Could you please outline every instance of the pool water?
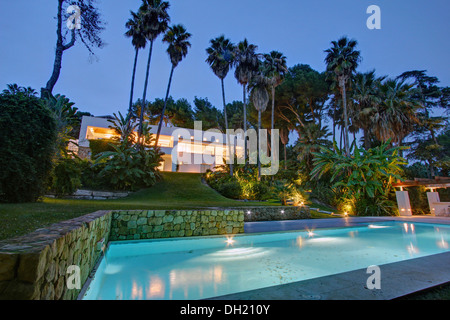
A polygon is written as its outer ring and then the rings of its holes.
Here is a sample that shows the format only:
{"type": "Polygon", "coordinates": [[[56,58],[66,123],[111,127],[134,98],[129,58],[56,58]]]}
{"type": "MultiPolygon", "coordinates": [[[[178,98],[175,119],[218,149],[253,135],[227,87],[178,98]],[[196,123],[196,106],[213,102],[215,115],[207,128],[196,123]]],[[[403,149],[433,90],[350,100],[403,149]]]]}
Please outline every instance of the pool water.
{"type": "Polygon", "coordinates": [[[85,300],[155,300],[192,300],[208,298],[314,278],[368,267],[372,265],[381,265],[449,251],[450,233],[450,226],[419,223],[387,222],[346,228],[314,230],[308,231],[242,235],[231,237],[215,237],[136,241],[111,243],[95,274],[84,297],[85,300]]]}

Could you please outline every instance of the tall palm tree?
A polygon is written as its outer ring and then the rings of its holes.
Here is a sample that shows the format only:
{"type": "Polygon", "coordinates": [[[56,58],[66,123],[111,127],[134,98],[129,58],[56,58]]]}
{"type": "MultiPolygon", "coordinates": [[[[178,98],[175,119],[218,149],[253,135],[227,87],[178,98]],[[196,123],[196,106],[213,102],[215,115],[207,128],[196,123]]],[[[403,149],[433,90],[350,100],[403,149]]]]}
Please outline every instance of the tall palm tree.
{"type": "MultiPolygon", "coordinates": [[[[256,51],[258,47],[252,44],[249,44],[247,39],[242,40],[244,41],[239,42],[235,49],[235,58],[234,62],[235,68],[235,77],[239,83],[243,86],[243,127],[244,132],[247,132],[247,86],[250,80],[254,73],[258,71],[260,62],[256,51]]],[[[244,158],[246,164],[247,162],[247,140],[245,137],[244,144],[244,158]]]]}
{"type": "Polygon", "coordinates": [[[269,80],[271,91],[272,105],[272,109],[271,128],[273,131],[275,122],[274,116],[275,114],[275,91],[276,87],[280,85],[283,81],[284,77],[288,70],[286,63],[286,57],[281,53],[277,51],[273,51],[268,54],[264,54],[264,59],[263,66],[264,74],[269,80]]]}
{"type": "Polygon", "coordinates": [[[388,79],[379,85],[379,92],[381,100],[371,118],[372,125],[374,134],[379,141],[384,142],[390,139],[395,143],[401,145],[403,140],[413,129],[415,124],[420,123],[416,113],[420,105],[416,100],[412,98],[413,93],[412,86],[396,79],[388,79]]]}
{"type": "Polygon", "coordinates": [[[170,5],[168,2],[159,0],[143,0],[143,3],[139,9],[143,18],[143,26],[144,30],[143,32],[146,38],[150,43],[150,47],[147,65],[143,96],[143,112],[140,113],[139,134],[139,139],[141,140],[143,132],[143,117],[146,107],[146,97],[148,84],[150,64],[152,55],[153,44],[156,38],[167,30],[170,19],[168,12],[170,5]]]}
{"type": "Polygon", "coordinates": [[[353,85],[352,99],[355,103],[352,103],[350,112],[352,120],[352,124],[358,129],[363,129],[363,140],[365,149],[368,150],[371,146],[370,141],[371,143],[370,136],[372,127],[370,120],[377,106],[380,102],[380,96],[378,92],[379,85],[386,77],[375,77],[375,70],[364,73],[357,73],[354,78],[353,85]]]}
{"type": "Polygon", "coordinates": [[[261,152],[260,147],[260,143],[261,115],[266,109],[270,98],[267,89],[267,84],[268,86],[267,79],[261,74],[254,76],[252,80],[251,87],[251,96],[252,102],[255,108],[258,112],[258,147],[257,145],[258,153],[258,161],[257,159],[258,167],[258,181],[262,180],[261,179],[261,165],[260,156],[261,152]]]}
{"type": "Polygon", "coordinates": [[[188,33],[184,26],[180,24],[173,26],[169,28],[162,41],[169,44],[167,51],[169,55],[171,62],[172,66],[169,79],[164,105],[158,127],[155,145],[157,146],[159,139],[167,103],[168,98],[174,70],[182,60],[186,55],[187,57],[188,49],[192,44],[188,41],[192,35],[188,33]]]}
{"type": "MultiPolygon", "coordinates": [[[[222,91],[223,105],[224,114],[225,120],[225,129],[228,131],[228,120],[226,108],[225,91],[224,84],[224,80],[231,68],[233,64],[234,58],[234,46],[230,40],[226,39],[224,35],[223,35],[211,40],[210,41],[210,46],[205,50],[208,55],[206,61],[210,66],[215,75],[221,80],[222,91]]],[[[229,138],[228,132],[227,133],[227,142],[229,142],[228,147],[230,156],[232,156],[231,149],[231,142],[229,138]]],[[[230,175],[233,176],[233,170],[234,156],[230,163],[230,175]]]]}
{"type": "Polygon", "coordinates": [[[136,13],[132,11],[130,11],[132,18],[129,19],[126,24],[126,28],[129,30],[125,34],[126,37],[132,38],[132,44],[135,49],[135,56],[132,77],[128,114],[131,114],[132,110],[134,89],[136,70],[139,52],[140,49],[144,49],[146,46],[146,40],[145,36],[143,32],[143,21],[141,12],[136,13]]]}
{"type": "Polygon", "coordinates": [[[338,81],[342,96],[344,124],[344,144],[345,152],[348,156],[350,153],[349,136],[348,132],[349,124],[346,95],[346,85],[355,71],[361,59],[360,52],[356,50],[357,42],[356,40],[350,40],[346,37],[342,37],[337,41],[331,41],[332,47],[326,50],[325,49],[326,56],[325,61],[327,65],[327,71],[333,75],[338,81]]]}

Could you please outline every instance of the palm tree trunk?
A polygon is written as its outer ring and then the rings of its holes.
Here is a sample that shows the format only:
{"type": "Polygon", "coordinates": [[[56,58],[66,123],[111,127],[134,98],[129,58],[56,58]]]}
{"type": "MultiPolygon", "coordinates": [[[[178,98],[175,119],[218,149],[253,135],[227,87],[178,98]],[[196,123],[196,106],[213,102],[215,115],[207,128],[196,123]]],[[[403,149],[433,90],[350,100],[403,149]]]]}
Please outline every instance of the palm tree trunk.
{"type": "Polygon", "coordinates": [[[246,89],[246,84],[244,84],[243,87],[243,99],[244,107],[243,105],[244,111],[243,109],[244,125],[243,123],[244,129],[244,157],[245,169],[247,166],[247,152],[248,154],[247,145],[247,108],[246,89]]]}
{"type": "Polygon", "coordinates": [[[273,84],[271,89],[272,91],[272,107],[271,124],[271,128],[273,131],[274,127],[274,118],[275,102],[275,87],[273,84]]]}
{"type": "Polygon", "coordinates": [[[366,150],[369,150],[371,146],[369,136],[368,129],[366,128],[363,129],[364,135],[364,145],[366,150]]]}
{"type": "Polygon", "coordinates": [[[149,72],[151,60],[153,45],[153,41],[154,40],[150,41],[150,47],[147,65],[145,82],[141,109],[140,116],[139,130],[138,135],[141,146],[141,149],[143,146],[142,136],[143,132],[143,127],[144,115],[146,107],[146,97],[148,84],[149,76],[149,72]]]}
{"type": "Polygon", "coordinates": [[[260,145],[260,139],[261,121],[261,111],[258,110],[258,132],[257,136],[258,144],[257,150],[258,150],[257,160],[258,170],[258,178],[257,176],[258,181],[261,181],[261,169],[260,152],[261,154],[260,145]]]}
{"type": "Polygon", "coordinates": [[[133,71],[132,76],[131,88],[130,93],[130,99],[128,112],[128,116],[130,115],[132,111],[133,99],[134,90],[135,80],[136,71],[138,58],[139,50],[140,49],[136,48],[133,71]]]}
{"type": "Polygon", "coordinates": [[[286,144],[284,144],[284,158],[285,162],[284,167],[286,171],[287,169],[287,157],[286,144]]]}
{"type": "Polygon", "coordinates": [[[230,165],[230,175],[233,176],[233,171],[234,155],[232,155],[231,150],[231,142],[229,138],[228,129],[228,120],[226,108],[225,92],[224,83],[224,79],[222,78],[221,77],[222,95],[223,101],[224,115],[225,119],[226,139],[227,140],[226,142],[229,154],[231,158],[230,165]]]}
{"type": "Polygon", "coordinates": [[[158,146],[159,139],[163,121],[166,108],[170,90],[172,80],[174,69],[175,68],[173,64],[172,66],[170,75],[165,100],[163,109],[161,113],[161,117],[159,122],[157,134],[155,144],[155,146],[158,146]]]}
{"type": "Polygon", "coordinates": [[[341,82],[343,98],[344,121],[345,125],[344,126],[344,146],[346,155],[349,156],[350,153],[349,148],[349,138],[348,129],[349,125],[347,107],[346,94],[346,90],[345,79],[342,79],[341,82]]]}

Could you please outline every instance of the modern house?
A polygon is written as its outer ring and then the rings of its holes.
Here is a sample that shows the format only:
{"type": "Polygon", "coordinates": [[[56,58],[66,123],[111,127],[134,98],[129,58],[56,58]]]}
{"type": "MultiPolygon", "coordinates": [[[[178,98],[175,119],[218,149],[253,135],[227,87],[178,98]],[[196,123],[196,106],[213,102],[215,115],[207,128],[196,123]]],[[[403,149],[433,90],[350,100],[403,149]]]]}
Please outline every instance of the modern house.
{"type": "MultiPolygon", "coordinates": [[[[226,141],[226,135],[218,131],[209,130],[205,131],[173,127],[162,127],[158,145],[163,153],[163,161],[159,169],[166,172],[202,173],[209,169],[214,170],[217,165],[223,164],[227,154],[226,141]]],[[[90,147],[90,140],[110,140],[118,136],[114,129],[110,128],[112,124],[108,121],[111,117],[93,117],[83,116],[80,130],[80,134],[78,142],[78,155],[82,158],[90,158],[91,154],[90,147]]],[[[238,157],[243,155],[243,141],[238,135],[230,135],[230,140],[235,142],[235,148],[230,150],[234,151],[238,157]]],[[[151,133],[156,136],[157,130],[157,126],[151,126],[151,133]]]]}

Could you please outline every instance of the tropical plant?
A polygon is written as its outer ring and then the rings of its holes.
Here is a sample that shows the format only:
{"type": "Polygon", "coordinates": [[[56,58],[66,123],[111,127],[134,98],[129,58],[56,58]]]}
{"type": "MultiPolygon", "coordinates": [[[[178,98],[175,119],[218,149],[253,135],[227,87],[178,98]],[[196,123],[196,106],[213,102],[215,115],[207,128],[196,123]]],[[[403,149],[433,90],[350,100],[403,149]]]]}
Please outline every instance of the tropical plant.
{"type": "Polygon", "coordinates": [[[360,52],[356,50],[357,42],[356,40],[350,40],[346,37],[342,37],[337,41],[331,41],[332,47],[326,50],[325,49],[326,56],[325,61],[327,65],[327,72],[335,78],[339,84],[342,98],[344,123],[344,146],[345,152],[348,156],[350,152],[349,136],[348,132],[349,128],[349,120],[347,106],[347,97],[346,99],[347,89],[346,84],[348,83],[356,69],[361,59],[360,52]]]}
{"type": "MultiPolygon", "coordinates": [[[[233,43],[228,39],[226,39],[224,35],[223,35],[211,40],[210,41],[210,46],[205,50],[208,56],[206,60],[213,72],[221,81],[222,92],[223,106],[225,121],[225,127],[227,138],[227,142],[230,141],[228,133],[228,118],[226,110],[226,104],[225,93],[224,80],[233,65],[235,49],[233,43]]],[[[230,161],[230,175],[233,176],[233,162],[235,161],[230,161]]],[[[231,157],[232,154],[231,147],[228,143],[228,152],[231,157]]]]}
{"type": "Polygon", "coordinates": [[[142,138],[143,139],[144,114],[147,107],[146,104],[146,98],[148,86],[149,72],[154,42],[158,36],[162,34],[167,30],[170,19],[168,12],[170,5],[168,2],[159,0],[144,0],[139,10],[142,17],[143,25],[143,32],[146,38],[150,43],[150,47],[147,64],[146,73],[143,96],[142,100],[143,104],[141,108],[139,126],[138,135],[141,146],[143,148],[142,138]]]}
{"type": "Polygon", "coordinates": [[[187,32],[187,31],[183,25],[178,24],[173,26],[169,28],[162,41],[169,44],[167,51],[169,55],[172,65],[165,99],[157,131],[156,140],[156,145],[158,145],[161,130],[165,112],[166,111],[167,103],[168,98],[174,70],[182,60],[188,54],[188,48],[192,45],[189,41],[191,34],[187,32]]]}
{"type": "Polygon", "coordinates": [[[63,95],[58,94],[55,96],[51,95],[44,99],[42,99],[47,107],[51,112],[54,118],[56,123],[57,130],[56,153],[57,151],[56,158],[63,158],[68,156],[69,152],[67,147],[70,139],[72,138],[70,134],[73,129],[73,123],[77,121],[77,114],[76,116],[78,110],[70,100],[63,95]]]}
{"type": "Polygon", "coordinates": [[[103,179],[112,189],[119,190],[130,190],[134,191],[143,188],[151,187],[157,180],[159,176],[157,169],[162,161],[160,153],[155,149],[136,148],[125,143],[118,145],[110,144],[115,150],[102,153],[96,160],[96,164],[102,164],[105,162],[103,169],[99,172],[99,177],[103,179]]]}
{"type": "Polygon", "coordinates": [[[142,12],[138,11],[137,13],[130,11],[132,17],[127,21],[126,26],[128,30],[124,35],[132,39],[132,44],[135,49],[135,56],[133,68],[131,86],[130,95],[130,99],[128,113],[132,113],[133,97],[135,80],[137,64],[139,52],[140,49],[145,49],[147,40],[144,34],[144,28],[143,21],[142,12]]]}
{"type": "Polygon", "coordinates": [[[379,141],[384,142],[390,139],[395,143],[401,145],[404,138],[414,130],[414,125],[419,122],[416,111],[420,108],[420,104],[412,96],[413,93],[412,86],[401,81],[393,79],[387,79],[379,85],[378,92],[380,100],[372,114],[371,119],[372,130],[374,134],[379,141]]]}
{"type": "Polygon", "coordinates": [[[378,213],[392,209],[391,203],[389,198],[393,183],[402,179],[402,166],[407,164],[404,159],[399,156],[400,147],[389,148],[390,140],[377,147],[368,150],[360,149],[354,142],[351,147],[352,154],[349,156],[342,150],[338,148],[335,141],[333,149],[321,148],[321,152],[314,153],[314,167],[311,173],[311,177],[318,178],[330,172],[331,176],[330,183],[334,183],[332,187],[343,195],[341,202],[347,206],[351,206],[356,214],[366,214],[360,210],[362,207],[358,205],[359,201],[370,201],[374,206],[379,205],[381,206],[378,213]]]}
{"type": "Polygon", "coordinates": [[[320,151],[323,146],[329,149],[332,147],[332,142],[328,139],[331,134],[329,132],[327,127],[320,128],[318,124],[313,123],[309,123],[299,129],[300,134],[298,139],[294,147],[294,150],[298,156],[297,155],[297,160],[301,161],[309,172],[312,168],[313,154],[320,151]]]}
{"type": "Polygon", "coordinates": [[[371,117],[373,116],[377,106],[380,102],[381,98],[379,94],[379,84],[386,78],[384,77],[377,78],[375,75],[375,70],[364,73],[357,73],[353,79],[352,90],[352,94],[351,96],[353,103],[350,104],[350,113],[352,121],[352,125],[358,129],[362,129],[364,145],[365,149],[370,149],[371,143],[370,135],[373,134],[372,129],[371,117]]]}

